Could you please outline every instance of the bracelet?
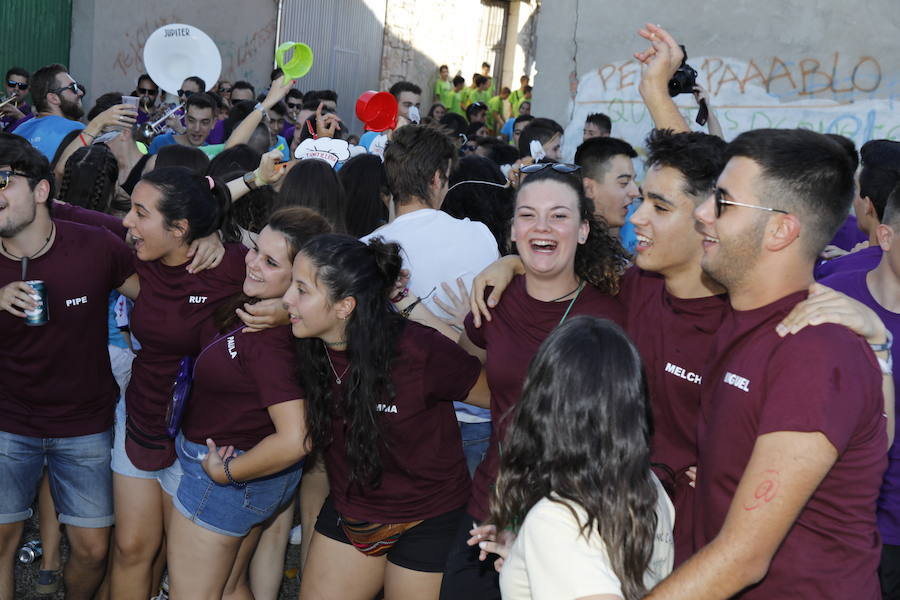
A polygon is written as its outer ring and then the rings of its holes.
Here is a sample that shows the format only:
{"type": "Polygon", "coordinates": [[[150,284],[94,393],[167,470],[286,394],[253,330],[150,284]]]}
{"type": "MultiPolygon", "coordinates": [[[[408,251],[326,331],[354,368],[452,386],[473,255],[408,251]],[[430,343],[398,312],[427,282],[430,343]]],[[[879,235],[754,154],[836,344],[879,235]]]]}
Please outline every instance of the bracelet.
{"type": "Polygon", "coordinates": [[[86,129],[81,130],[81,134],[87,135],[91,137],[92,139],[97,137],[96,135],[86,131],[86,129]]]}
{"type": "Polygon", "coordinates": [[[413,309],[424,299],[420,297],[413,302],[409,305],[400,311],[401,316],[408,319],[413,309]]]}
{"type": "Polygon", "coordinates": [[[409,295],[409,288],[405,287],[395,296],[390,299],[392,303],[396,304],[409,295]]]}
{"type": "Polygon", "coordinates": [[[258,102],[254,107],[253,111],[258,111],[262,114],[262,119],[264,120],[268,118],[268,114],[265,108],[261,102],[258,102]]]}
{"type": "MultiPolygon", "coordinates": [[[[79,134],[79,138],[83,145],[83,146],[87,146],[89,145],[85,140],[83,136],[83,134],[79,134]]],[[[89,133],[88,135],[90,135],[89,133]]]]}
{"type": "Polygon", "coordinates": [[[224,471],[229,482],[233,486],[239,488],[243,488],[247,486],[246,482],[239,482],[235,480],[232,476],[230,471],[229,464],[236,456],[232,455],[225,459],[223,463],[224,471]]]}
{"type": "Polygon", "coordinates": [[[886,351],[890,352],[893,342],[893,338],[892,333],[888,330],[886,330],[886,341],[881,344],[869,344],[873,352],[879,352],[886,351]]]}

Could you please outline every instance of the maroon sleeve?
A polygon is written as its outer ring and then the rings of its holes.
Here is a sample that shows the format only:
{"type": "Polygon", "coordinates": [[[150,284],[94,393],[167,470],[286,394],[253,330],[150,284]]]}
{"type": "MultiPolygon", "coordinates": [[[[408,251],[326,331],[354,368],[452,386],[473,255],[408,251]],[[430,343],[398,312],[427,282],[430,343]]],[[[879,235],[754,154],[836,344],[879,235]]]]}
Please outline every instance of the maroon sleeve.
{"type": "Polygon", "coordinates": [[[430,328],[424,328],[429,339],[425,341],[428,354],[424,374],[423,388],[429,398],[437,400],[454,401],[463,401],[477,381],[481,371],[481,362],[475,357],[470,355],[458,345],[442,334],[430,328]]]}
{"type": "Polygon", "coordinates": [[[135,271],[135,263],[134,254],[130,248],[110,230],[104,228],[103,232],[109,249],[108,256],[110,262],[111,288],[119,288],[135,271]]]}
{"type": "MultiPolygon", "coordinates": [[[[470,341],[478,347],[486,350],[486,344],[487,344],[484,333],[484,330],[488,323],[485,318],[481,318],[482,324],[480,328],[475,328],[472,313],[470,312],[466,317],[464,321],[464,326],[466,334],[470,341]]],[[[485,303],[493,290],[493,286],[486,288],[484,295],[485,303]]]]}
{"type": "Polygon", "coordinates": [[[303,398],[304,394],[298,380],[295,365],[295,357],[288,332],[284,326],[256,333],[242,334],[253,340],[254,348],[245,362],[246,368],[256,385],[258,392],[258,402],[260,407],[266,408],[275,404],[303,398]]]}
{"type": "Polygon", "coordinates": [[[870,405],[874,398],[881,402],[881,375],[873,356],[862,339],[837,325],[821,325],[807,328],[792,336],[788,336],[772,355],[770,372],[766,384],[768,391],[758,430],[759,435],[779,431],[822,432],[839,453],[843,453],[855,431],[870,412],[880,407],[870,405]]]}
{"type": "Polygon", "coordinates": [[[225,255],[222,262],[219,267],[228,283],[241,287],[245,278],[246,272],[245,258],[248,248],[239,243],[224,243],[225,251],[225,255]]]}
{"type": "Polygon", "coordinates": [[[92,210],[66,203],[58,202],[54,202],[52,206],[52,217],[72,222],[106,228],[122,240],[126,238],[127,230],[122,223],[120,218],[104,213],[92,210]]]}

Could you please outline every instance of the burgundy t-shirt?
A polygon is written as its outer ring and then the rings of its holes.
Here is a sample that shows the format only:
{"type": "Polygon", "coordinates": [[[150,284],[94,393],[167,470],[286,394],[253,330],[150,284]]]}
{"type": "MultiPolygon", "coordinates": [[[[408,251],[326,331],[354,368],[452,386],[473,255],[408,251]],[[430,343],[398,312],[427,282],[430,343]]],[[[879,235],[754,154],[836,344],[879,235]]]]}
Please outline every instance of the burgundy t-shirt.
{"type": "Polygon", "coordinates": [[[54,202],[52,206],[52,215],[54,219],[62,219],[67,221],[100,227],[103,227],[109,230],[122,240],[126,237],[127,229],[123,224],[121,218],[108,214],[81,207],[71,204],[59,202],[54,202]]]}
{"type": "Polygon", "coordinates": [[[627,310],[626,330],[639,350],[647,377],[655,430],[651,442],[651,461],[666,465],[669,470],[657,468],[657,473],[670,491],[676,510],[675,531],[676,566],[693,554],[693,488],[684,472],[689,467],[697,464],[697,424],[699,416],[702,373],[707,361],[715,333],[720,325],[728,303],[725,295],[691,299],[679,299],[667,292],[663,275],[633,267],[623,276],[619,298],[627,310]]]}
{"type": "MultiPolygon", "coordinates": [[[[107,230],[54,219],[56,234],[53,244],[45,254],[28,262],[27,280],[44,280],[48,296],[49,322],[42,326],[25,326],[25,319],[0,311],[0,414],[0,427],[5,432],[36,437],[71,437],[98,433],[111,427],[118,389],[111,372],[107,344],[107,310],[110,291],[122,285],[134,271],[131,249],[107,230]]],[[[0,287],[21,279],[21,262],[0,256],[0,287]]]]}
{"type": "Polygon", "coordinates": [[[805,328],[797,334],[779,338],[774,327],[807,295],[805,291],[792,294],[766,306],[748,311],[729,310],[717,335],[708,369],[704,373],[698,434],[699,458],[695,507],[695,544],[698,549],[710,542],[720,531],[758,436],[779,431],[822,432],[838,452],[837,460],[797,518],[771,562],[768,573],[760,583],[739,596],[745,598],[881,599],[877,573],[881,548],[875,517],[876,500],[887,461],[887,441],[880,370],[866,341],[843,327],[829,324],[805,328]]]}
{"type": "MultiPolygon", "coordinates": [[[[900,313],[889,312],[877,302],[870,292],[866,280],[868,271],[856,271],[836,274],[821,281],[822,284],[844,293],[870,307],[881,319],[885,326],[893,335],[894,342],[891,352],[894,367],[893,376],[895,403],[900,386],[900,313]]],[[[900,546],[900,442],[897,438],[895,428],[895,438],[888,455],[888,467],[885,473],[878,502],[877,516],[880,534],[885,544],[900,546]]]]}
{"type": "MultiPolygon", "coordinates": [[[[409,321],[400,337],[391,373],[395,396],[392,402],[386,399],[379,407],[381,439],[388,445],[381,448],[383,471],[380,487],[366,486],[362,493],[350,487],[350,466],[347,462],[345,424],[342,418],[334,419],[333,440],[325,452],[325,460],[335,509],[349,518],[380,523],[401,523],[434,517],[463,506],[470,494],[470,482],[455,412],[452,402],[464,400],[476,382],[481,370],[480,362],[443,335],[432,329],[409,321]]],[[[339,374],[344,373],[348,365],[347,353],[329,350],[334,369],[339,374]]],[[[332,377],[332,392],[335,397],[343,392],[346,381],[338,385],[332,377]]]]}
{"type": "MultiPolygon", "coordinates": [[[[484,459],[477,469],[473,480],[472,497],[468,506],[469,513],[481,521],[488,517],[491,491],[495,482],[499,466],[499,444],[505,437],[510,420],[510,410],[519,400],[529,364],[544,340],[561,321],[571,301],[547,302],[536,300],[527,294],[524,276],[516,276],[491,314],[491,321],[483,320],[481,328],[475,328],[470,314],[464,323],[469,340],[487,352],[485,366],[487,379],[491,392],[491,409],[492,429],[489,447],[484,459]]],[[[622,326],[626,320],[624,310],[617,297],[606,295],[593,286],[587,284],[571,307],[568,316],[590,315],[609,319],[622,326]]]]}
{"type": "Polygon", "coordinates": [[[827,261],[823,261],[816,265],[814,272],[814,276],[817,281],[836,273],[863,270],[868,271],[876,267],[879,263],[881,259],[882,253],[880,246],[876,245],[827,261]]]}
{"type": "Polygon", "coordinates": [[[140,469],[156,470],[169,466],[175,459],[174,446],[165,434],[166,416],[171,400],[171,391],[183,356],[197,356],[202,346],[200,330],[204,322],[210,318],[220,302],[240,291],[245,275],[245,247],[239,244],[226,244],[224,257],[220,265],[213,269],[190,275],[186,270],[186,265],[167,266],[158,261],[144,262],[135,258],[135,267],[140,277],[141,290],[131,315],[131,331],[142,344],[132,365],[132,375],[126,394],[127,424],[129,437],[126,441],[126,450],[131,461],[140,469]]]}
{"type": "Polygon", "coordinates": [[[220,334],[209,321],[204,330],[204,346],[195,362],[192,392],[182,424],[182,429],[186,439],[204,445],[207,438],[213,439],[218,446],[232,445],[241,450],[249,450],[276,430],[266,409],[273,405],[302,398],[303,394],[297,379],[295,355],[290,327],[281,326],[253,333],[242,333],[243,322],[220,334]]]}

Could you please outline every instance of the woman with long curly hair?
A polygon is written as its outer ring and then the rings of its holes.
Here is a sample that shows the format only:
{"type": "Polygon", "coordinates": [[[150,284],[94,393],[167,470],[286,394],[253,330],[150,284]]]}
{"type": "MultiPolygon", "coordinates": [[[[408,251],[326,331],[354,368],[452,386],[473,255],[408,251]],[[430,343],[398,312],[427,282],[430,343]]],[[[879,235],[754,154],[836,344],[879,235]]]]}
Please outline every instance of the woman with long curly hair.
{"type": "Polygon", "coordinates": [[[293,266],[293,283],[284,297],[298,346],[298,364],[307,403],[307,430],[313,447],[323,454],[331,492],[319,515],[302,579],[300,599],[336,598],[370,600],[383,588],[387,599],[436,599],[453,535],[469,495],[470,482],[452,401],[464,401],[480,376],[480,362],[436,330],[406,321],[392,306],[389,297],[401,271],[400,246],[376,238],[366,244],[348,236],[330,234],[314,237],[299,251],[293,266]]]}
{"type": "Polygon", "coordinates": [[[500,471],[492,500],[491,520],[501,532],[510,528],[518,535],[499,575],[503,599],[517,600],[577,598],[637,600],[671,571],[674,555],[672,533],[674,509],[657,477],[651,471],[649,446],[651,423],[645,380],[638,351],[618,326],[595,317],[579,316],[568,320],[546,339],[531,364],[522,395],[512,415],[501,458],[500,471]]]}
{"type": "Polygon", "coordinates": [[[483,522],[489,515],[489,500],[496,477],[501,451],[500,445],[509,424],[509,413],[518,401],[529,363],[543,341],[559,325],[577,314],[587,314],[623,322],[624,312],[616,296],[619,278],[626,265],[624,251],[602,223],[594,219],[592,203],[584,195],[577,165],[546,163],[534,166],[520,185],[516,196],[511,238],[524,266],[524,274],[515,277],[494,310],[490,321],[476,328],[471,313],[465,320],[465,333],[459,342],[471,352],[484,358],[485,372],[491,395],[492,434],[486,456],[475,472],[472,495],[467,512],[460,520],[442,587],[442,598],[499,598],[497,573],[478,561],[478,549],[466,545],[473,522],[483,522]]]}

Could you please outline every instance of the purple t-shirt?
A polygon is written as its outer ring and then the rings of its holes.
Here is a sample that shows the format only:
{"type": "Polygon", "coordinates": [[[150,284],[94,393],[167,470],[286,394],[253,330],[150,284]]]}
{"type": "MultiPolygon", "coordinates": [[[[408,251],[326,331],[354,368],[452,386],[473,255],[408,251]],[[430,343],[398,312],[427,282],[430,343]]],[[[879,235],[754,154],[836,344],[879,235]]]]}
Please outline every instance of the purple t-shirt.
{"type": "Polygon", "coordinates": [[[207,137],[206,143],[210,145],[221,144],[226,141],[225,137],[224,120],[217,120],[216,124],[213,127],[207,137]]]}
{"type": "MultiPolygon", "coordinates": [[[[0,429],[15,434],[36,437],[71,437],[98,433],[111,427],[118,390],[111,372],[107,344],[107,310],[110,291],[120,286],[134,272],[131,249],[107,230],[55,219],[56,236],[50,249],[40,257],[30,260],[26,277],[30,280],[44,280],[48,297],[49,322],[42,326],[26,326],[23,319],[4,311],[0,312],[0,421],[0,429]]],[[[21,279],[21,262],[0,256],[0,287],[21,279]]]]}
{"type": "Polygon", "coordinates": [[[17,118],[11,115],[5,115],[0,118],[0,131],[4,131],[8,130],[11,132],[14,128],[20,121],[23,122],[27,119],[33,116],[31,106],[27,103],[23,103],[18,109],[25,115],[21,118],[17,118]]]}
{"type": "MultiPolygon", "coordinates": [[[[900,387],[900,368],[900,342],[900,313],[890,312],[880,305],[871,294],[866,282],[867,271],[853,271],[855,272],[838,273],[819,282],[858,300],[873,309],[893,336],[895,341],[891,351],[893,362],[895,366],[893,376],[895,399],[900,387]]],[[[884,543],[892,545],[900,545],[900,442],[895,435],[894,442],[888,454],[888,467],[885,473],[878,504],[877,514],[879,529],[884,543]]]]}
{"type": "MultiPolygon", "coordinates": [[[[887,461],[887,438],[880,370],[865,340],[843,327],[831,324],[809,327],[780,339],[774,328],[807,293],[803,290],[756,309],[744,311],[729,310],[716,335],[710,361],[703,377],[698,438],[699,455],[695,509],[695,544],[698,549],[712,541],[721,529],[758,437],[772,432],[821,432],[836,450],[837,459],[804,506],[773,557],[764,580],[737,596],[743,599],[799,598],[879,600],[881,596],[877,572],[882,548],[875,517],[878,494],[887,461]]],[[[746,504],[739,509],[755,510],[754,504],[746,504]]]]}
{"type": "Polygon", "coordinates": [[[854,215],[849,215],[830,242],[830,244],[849,252],[859,243],[867,240],[868,236],[859,229],[857,220],[854,215]]]}
{"type": "Polygon", "coordinates": [[[816,265],[814,272],[814,276],[817,281],[839,272],[860,271],[858,270],[868,271],[876,267],[879,263],[881,259],[882,253],[880,246],[874,245],[860,250],[828,261],[823,261],[816,265]]]}

